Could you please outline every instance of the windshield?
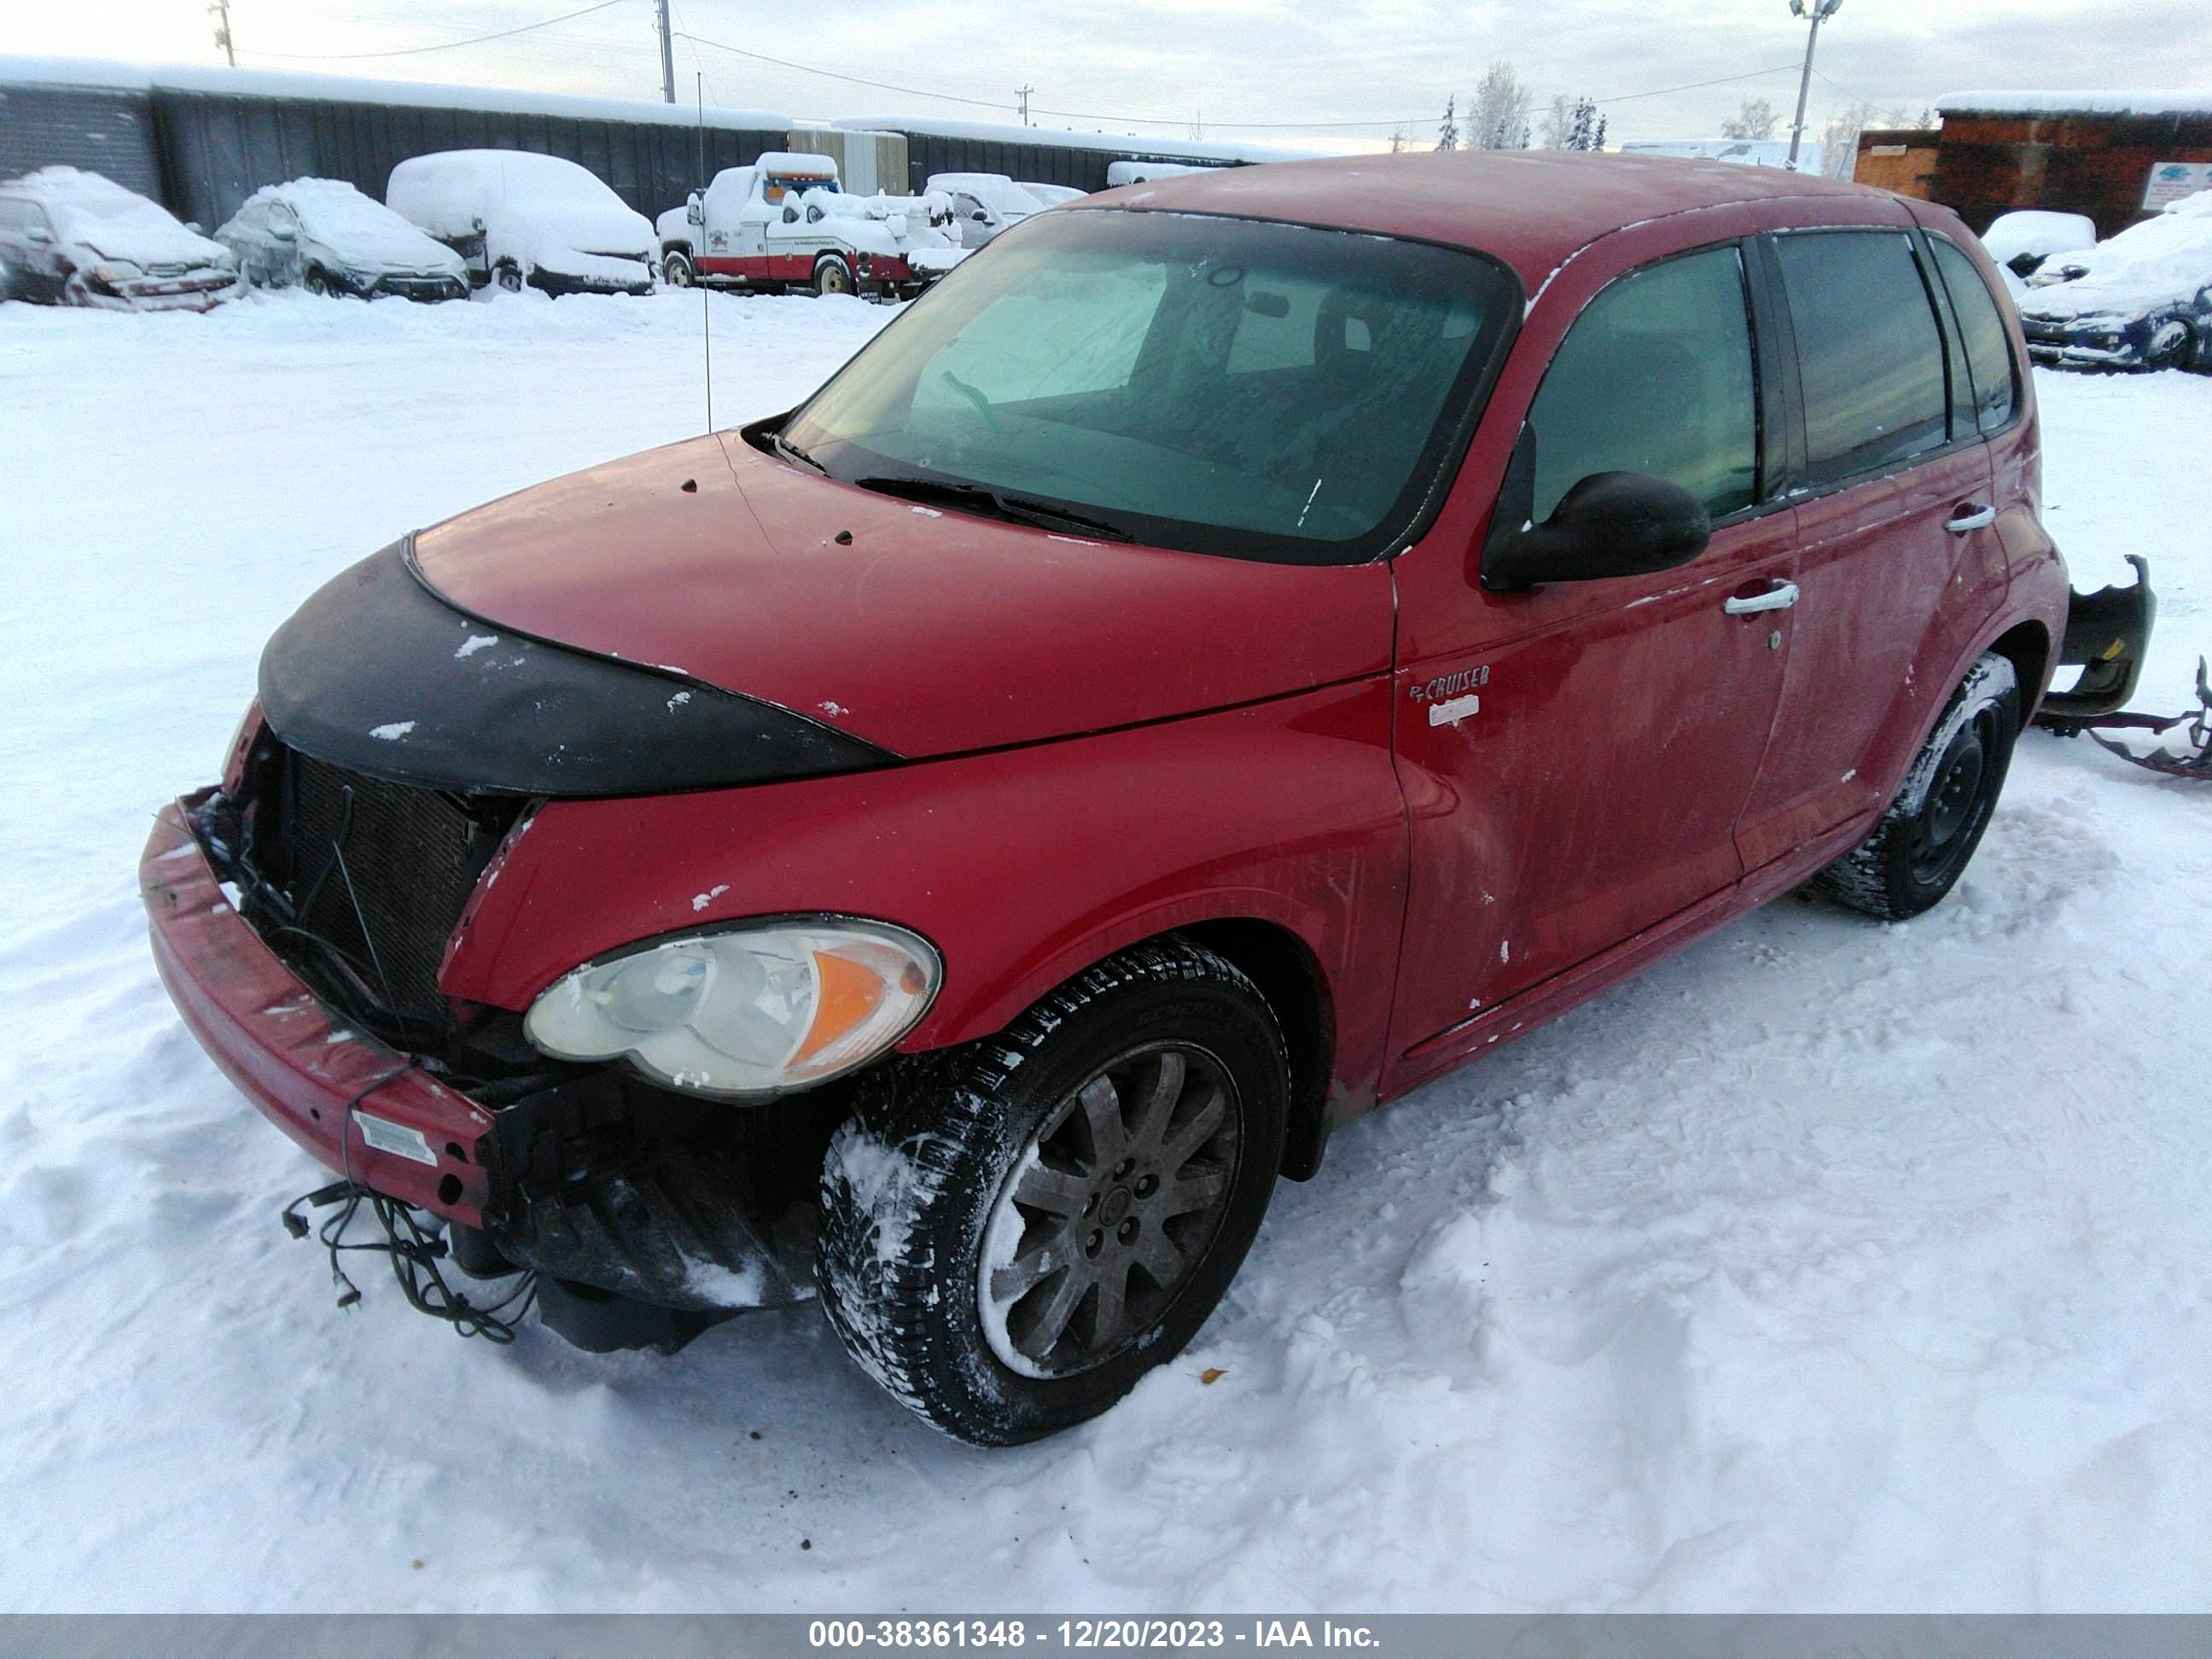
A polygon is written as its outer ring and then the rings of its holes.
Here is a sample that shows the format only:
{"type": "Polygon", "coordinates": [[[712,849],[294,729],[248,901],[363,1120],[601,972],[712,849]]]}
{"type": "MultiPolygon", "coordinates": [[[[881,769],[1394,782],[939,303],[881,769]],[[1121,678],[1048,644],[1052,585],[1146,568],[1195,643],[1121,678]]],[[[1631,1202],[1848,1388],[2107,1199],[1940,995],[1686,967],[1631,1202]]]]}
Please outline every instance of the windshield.
{"type": "Polygon", "coordinates": [[[1179,214],[1078,210],[1036,216],[964,264],[799,410],[781,434],[790,447],[845,482],[960,483],[1066,508],[1143,543],[1283,562],[1342,564],[1375,556],[1409,528],[1451,448],[1516,296],[1512,277],[1482,256],[1434,246],[1288,224],[1179,214]]]}

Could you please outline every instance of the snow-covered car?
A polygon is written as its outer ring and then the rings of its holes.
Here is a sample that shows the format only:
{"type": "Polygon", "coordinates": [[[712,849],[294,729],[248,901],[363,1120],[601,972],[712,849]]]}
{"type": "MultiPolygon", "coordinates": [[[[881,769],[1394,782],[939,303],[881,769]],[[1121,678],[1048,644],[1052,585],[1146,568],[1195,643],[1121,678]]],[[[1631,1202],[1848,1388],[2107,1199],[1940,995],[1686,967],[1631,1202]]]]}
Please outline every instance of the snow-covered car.
{"type": "Polygon", "coordinates": [[[656,227],[665,280],[675,287],[702,283],[774,293],[798,287],[824,295],[862,293],[890,298],[911,296],[958,262],[963,254],[949,230],[953,205],[946,197],[853,196],[842,191],[836,161],[817,155],[766,151],[750,166],[725,169],[684,204],[660,214],[656,227]]]}
{"type": "Polygon", "coordinates": [[[55,165],[0,184],[0,265],[10,273],[3,293],[15,299],[112,309],[146,310],[205,310],[242,292],[237,264],[228,249],[184,225],[156,204],[94,173],[55,165]]]}
{"type": "Polygon", "coordinates": [[[1042,206],[1048,209],[1072,200],[1079,199],[1088,193],[1074,187],[1030,181],[1018,181],[1020,188],[1038,200],[1042,206]]]}
{"type": "Polygon", "coordinates": [[[1005,174],[975,173],[949,173],[932,175],[925,185],[927,192],[945,194],[952,200],[963,247],[971,250],[982,246],[1015,224],[1042,210],[1043,204],[1005,174]]]}
{"type": "Polygon", "coordinates": [[[2082,253],[2053,257],[2018,303],[2029,350],[2035,361],[2054,366],[2092,368],[2212,368],[2212,191],[2194,196],[2082,253]],[[2061,266],[2063,281],[2045,283],[2053,265],[2061,266]]]}
{"type": "Polygon", "coordinates": [[[642,295],[653,290],[655,265],[653,226],[586,168],[562,158],[521,151],[459,150],[410,158],[394,167],[385,193],[387,206],[460,256],[475,288],[493,284],[517,293],[527,285],[553,295],[582,292],[642,295]]]}
{"type": "Polygon", "coordinates": [[[2040,210],[2021,210],[1999,216],[1983,234],[1983,242],[1995,261],[2021,279],[2032,277],[2051,256],[2075,252],[2094,247],[2098,240],[2094,222],[2084,215],[2040,210]]]}
{"type": "Polygon", "coordinates": [[[216,239],[231,250],[250,284],[274,288],[301,287],[313,293],[372,298],[392,295],[427,301],[468,297],[471,290],[468,270],[460,256],[392,210],[343,181],[303,178],[258,190],[216,234],[216,239]]]}

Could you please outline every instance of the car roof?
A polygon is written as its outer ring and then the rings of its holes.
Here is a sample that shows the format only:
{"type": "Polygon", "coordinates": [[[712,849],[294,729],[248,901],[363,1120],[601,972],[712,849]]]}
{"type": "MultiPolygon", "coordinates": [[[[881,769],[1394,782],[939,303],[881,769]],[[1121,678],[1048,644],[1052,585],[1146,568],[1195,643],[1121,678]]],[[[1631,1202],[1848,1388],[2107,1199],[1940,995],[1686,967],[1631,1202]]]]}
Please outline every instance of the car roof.
{"type": "Polygon", "coordinates": [[[1347,157],[1212,169],[1126,186],[1089,198],[1085,206],[1223,214],[1268,218],[1480,248],[1515,267],[1531,291],[1577,250],[1620,228],[1698,209],[1811,197],[1893,198],[1874,188],[1781,169],[1668,157],[1544,150],[1436,152],[1347,157]]]}

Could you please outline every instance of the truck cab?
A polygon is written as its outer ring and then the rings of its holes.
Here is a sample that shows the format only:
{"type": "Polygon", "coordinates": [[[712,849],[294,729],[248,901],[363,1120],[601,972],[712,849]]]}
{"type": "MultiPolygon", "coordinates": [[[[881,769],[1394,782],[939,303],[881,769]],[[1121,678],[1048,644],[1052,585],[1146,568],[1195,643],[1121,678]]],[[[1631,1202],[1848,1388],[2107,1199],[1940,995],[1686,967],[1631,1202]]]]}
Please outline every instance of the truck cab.
{"type": "Polygon", "coordinates": [[[800,289],[895,298],[910,297],[957,261],[958,251],[937,223],[945,215],[924,198],[848,196],[842,191],[836,163],[829,156],[768,151],[750,166],[725,169],[702,191],[693,191],[684,206],[662,214],[658,223],[665,280],[675,286],[704,283],[771,292],[800,289]]]}

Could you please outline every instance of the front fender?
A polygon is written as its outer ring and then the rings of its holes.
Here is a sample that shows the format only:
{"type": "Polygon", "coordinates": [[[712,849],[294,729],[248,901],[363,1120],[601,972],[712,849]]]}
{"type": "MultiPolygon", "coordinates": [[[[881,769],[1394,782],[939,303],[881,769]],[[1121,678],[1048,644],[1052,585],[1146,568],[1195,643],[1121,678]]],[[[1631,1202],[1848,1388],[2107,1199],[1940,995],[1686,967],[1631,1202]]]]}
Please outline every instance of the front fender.
{"type": "Polygon", "coordinates": [[[1053,987],[1127,943],[1204,920],[1259,918],[1294,933],[1318,963],[1336,1016],[1337,1080],[1370,1086],[1381,1063],[1403,908],[1407,850],[1403,805],[1389,757],[1388,682],[1348,683],[1224,712],[1015,749],[811,781],[653,797],[548,804],[512,839],[477,890],[449,951],[441,983],[450,996],[519,1011],[576,964],[643,939],[752,916],[828,912],[890,921],[923,933],[943,954],[945,982],[928,1015],[901,1046],[909,1052],[945,1047],[994,1033],[1053,987]]]}

